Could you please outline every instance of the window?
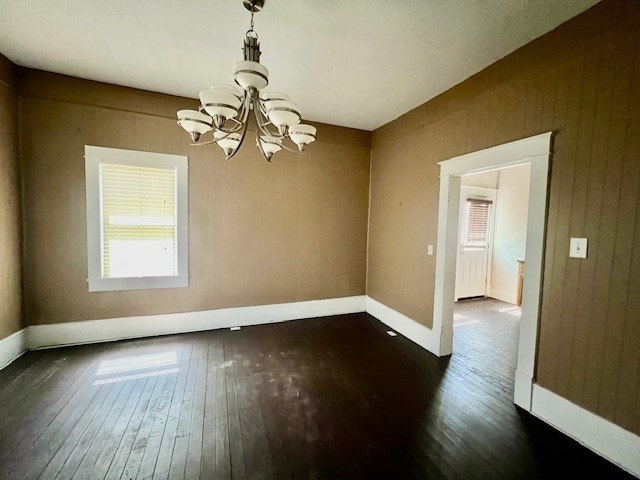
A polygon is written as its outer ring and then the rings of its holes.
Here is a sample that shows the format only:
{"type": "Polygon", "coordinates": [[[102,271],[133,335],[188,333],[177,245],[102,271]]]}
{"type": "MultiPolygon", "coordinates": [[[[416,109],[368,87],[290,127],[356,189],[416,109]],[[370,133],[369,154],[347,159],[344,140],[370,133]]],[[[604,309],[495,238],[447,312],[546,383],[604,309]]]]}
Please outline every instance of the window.
{"type": "Polygon", "coordinates": [[[492,204],[492,200],[488,200],[473,198],[467,198],[467,206],[464,239],[463,246],[466,248],[484,248],[488,247],[489,239],[489,229],[490,209],[492,204]]]}
{"type": "Polygon", "coordinates": [[[85,155],[87,227],[88,277],[89,292],[104,291],[180,287],[188,287],[188,262],[187,157],[181,156],[89,146],[85,146],[85,155]]]}

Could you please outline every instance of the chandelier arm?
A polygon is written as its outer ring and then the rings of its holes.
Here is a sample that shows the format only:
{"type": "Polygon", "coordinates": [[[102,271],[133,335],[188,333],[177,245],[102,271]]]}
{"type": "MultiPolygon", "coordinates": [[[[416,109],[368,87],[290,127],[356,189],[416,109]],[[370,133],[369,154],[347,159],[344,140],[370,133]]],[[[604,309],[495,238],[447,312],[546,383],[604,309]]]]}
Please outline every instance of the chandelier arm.
{"type": "MultiPolygon", "coordinates": [[[[269,118],[267,114],[265,103],[264,101],[260,100],[259,101],[259,107],[260,105],[259,112],[259,117],[265,120],[262,123],[263,126],[271,125],[272,123],[269,118]]],[[[258,117],[258,113],[256,113],[257,118],[258,117]]]]}
{"type": "Polygon", "coordinates": [[[238,129],[242,127],[242,122],[237,120],[234,118],[230,118],[228,119],[236,124],[236,127],[235,125],[234,129],[238,129]]]}
{"type": "Polygon", "coordinates": [[[263,134],[267,135],[277,140],[283,140],[289,137],[287,135],[283,135],[277,130],[273,132],[267,127],[273,124],[269,119],[265,111],[261,110],[260,109],[260,113],[256,113],[256,120],[260,127],[263,134]]]}
{"type": "Polygon", "coordinates": [[[245,93],[243,104],[244,109],[243,114],[242,129],[242,133],[237,146],[231,154],[226,157],[227,160],[233,158],[240,149],[243,143],[244,139],[246,135],[248,123],[248,117],[249,105],[251,100],[246,91],[245,93]]]}
{"type": "Polygon", "coordinates": [[[247,123],[245,122],[243,126],[242,133],[237,146],[231,154],[226,157],[226,161],[234,157],[240,149],[243,143],[244,139],[246,135],[247,127],[247,123]]]}
{"type": "Polygon", "coordinates": [[[267,128],[267,124],[260,124],[258,120],[258,122],[260,131],[265,135],[266,135],[276,140],[281,141],[285,139],[287,137],[280,135],[278,131],[273,132],[267,128]]]}
{"type": "Polygon", "coordinates": [[[271,160],[264,150],[260,137],[260,134],[262,130],[259,119],[259,100],[256,98],[253,99],[254,110],[256,122],[256,129],[255,133],[256,139],[256,143],[259,149],[262,156],[268,163],[272,163],[271,160]]]}
{"type": "Polygon", "coordinates": [[[242,123],[245,124],[248,122],[249,117],[251,109],[252,95],[250,92],[245,90],[244,94],[243,105],[243,114],[242,123]]]}
{"type": "Polygon", "coordinates": [[[233,120],[243,125],[246,123],[246,118],[248,117],[248,113],[250,109],[249,106],[249,95],[247,91],[245,89],[243,96],[242,103],[240,109],[239,115],[237,116],[241,119],[239,121],[234,119],[233,120]]]}
{"type": "Polygon", "coordinates": [[[263,115],[265,118],[269,118],[267,116],[265,102],[261,100],[259,103],[260,107],[260,111],[263,115]]]}
{"type": "Polygon", "coordinates": [[[261,142],[258,130],[255,131],[256,140],[256,144],[261,154],[267,163],[272,163],[270,158],[269,158],[264,150],[264,149],[261,142]]]}
{"type": "Polygon", "coordinates": [[[305,153],[300,151],[289,148],[285,143],[284,145],[284,140],[290,136],[286,135],[284,136],[277,134],[272,134],[266,127],[266,125],[260,125],[258,121],[259,126],[262,133],[273,138],[273,139],[277,141],[281,148],[293,153],[301,155],[305,155],[305,153]]]}
{"type": "Polygon", "coordinates": [[[278,132],[272,132],[266,127],[272,123],[269,122],[267,117],[261,115],[261,112],[256,112],[255,117],[256,115],[256,122],[259,129],[262,134],[272,138],[276,140],[281,141],[287,138],[283,136],[278,132]],[[267,122],[262,122],[260,118],[264,118],[267,122]]]}
{"type": "MultiPolygon", "coordinates": [[[[258,136],[258,130],[263,134],[272,138],[277,141],[280,147],[290,152],[301,155],[305,155],[305,153],[290,148],[283,143],[284,139],[288,138],[288,135],[283,136],[278,134],[272,134],[266,127],[266,125],[261,124],[257,115],[256,116],[256,122],[258,126],[256,131],[257,143],[262,153],[263,151],[262,146],[258,136]]],[[[271,162],[267,158],[267,161],[271,162]]]]}
{"type": "Polygon", "coordinates": [[[301,152],[298,150],[292,149],[288,147],[284,144],[280,144],[281,148],[282,148],[292,153],[300,155],[306,155],[306,153],[305,152],[301,152]]]}
{"type": "Polygon", "coordinates": [[[281,141],[283,138],[279,136],[280,135],[272,132],[265,126],[261,124],[260,123],[258,119],[256,119],[256,122],[258,126],[258,130],[264,135],[272,138],[276,140],[281,141]]]}
{"type": "Polygon", "coordinates": [[[216,131],[220,131],[226,134],[222,137],[216,139],[216,138],[206,142],[191,143],[192,146],[203,146],[212,144],[216,144],[221,140],[225,139],[231,135],[231,134],[235,133],[240,129],[242,125],[238,121],[239,125],[240,126],[231,131],[227,132],[227,131],[221,129],[217,129],[216,131]]]}
{"type": "Polygon", "coordinates": [[[199,147],[201,146],[204,146],[212,144],[217,144],[217,140],[212,140],[205,142],[192,143],[189,145],[199,147]]]}
{"type": "Polygon", "coordinates": [[[216,131],[219,131],[224,133],[228,135],[234,133],[238,132],[242,127],[243,123],[231,118],[228,120],[233,120],[235,124],[230,130],[228,130],[221,128],[216,128],[216,131]]]}

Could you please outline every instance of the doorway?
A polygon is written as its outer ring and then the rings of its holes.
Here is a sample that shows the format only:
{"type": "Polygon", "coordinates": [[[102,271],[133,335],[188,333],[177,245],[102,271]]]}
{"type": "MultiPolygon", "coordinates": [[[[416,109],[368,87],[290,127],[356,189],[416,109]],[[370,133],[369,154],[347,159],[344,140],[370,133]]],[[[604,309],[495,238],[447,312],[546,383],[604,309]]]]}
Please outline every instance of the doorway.
{"type": "Polygon", "coordinates": [[[530,164],[524,164],[480,173],[461,176],[460,210],[455,287],[455,301],[488,297],[519,306],[522,302],[521,278],[525,264],[527,221],[530,175],[530,164]]]}
{"type": "Polygon", "coordinates": [[[514,402],[526,410],[530,410],[533,384],[541,291],[549,161],[551,148],[552,132],[542,134],[453,158],[440,163],[439,217],[436,257],[436,269],[434,303],[433,329],[437,334],[437,353],[441,356],[452,354],[456,263],[457,263],[461,181],[463,175],[485,172],[511,166],[530,164],[529,196],[527,218],[526,247],[527,267],[525,271],[522,293],[523,305],[518,342],[517,365],[515,377],[514,402]]]}
{"type": "Polygon", "coordinates": [[[490,295],[490,289],[495,211],[497,188],[478,187],[464,181],[468,179],[479,180],[474,177],[497,177],[497,172],[488,172],[462,178],[459,214],[458,246],[455,287],[455,301],[472,298],[482,298],[490,295]]]}

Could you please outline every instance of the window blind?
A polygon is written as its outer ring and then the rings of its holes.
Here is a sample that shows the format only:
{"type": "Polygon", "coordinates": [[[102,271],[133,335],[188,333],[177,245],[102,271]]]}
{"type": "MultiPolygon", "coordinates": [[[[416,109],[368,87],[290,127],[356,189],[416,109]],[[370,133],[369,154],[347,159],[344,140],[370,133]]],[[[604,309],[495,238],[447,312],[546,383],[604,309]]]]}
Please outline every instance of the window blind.
{"type": "Polygon", "coordinates": [[[488,242],[489,210],[492,204],[491,200],[473,199],[469,198],[467,201],[467,210],[465,244],[469,246],[487,246],[488,242]]]}
{"type": "Polygon", "coordinates": [[[174,167],[166,168],[156,168],[115,164],[100,164],[101,237],[102,257],[102,276],[114,278],[131,277],[168,276],[177,274],[176,197],[176,171],[174,167]]]}

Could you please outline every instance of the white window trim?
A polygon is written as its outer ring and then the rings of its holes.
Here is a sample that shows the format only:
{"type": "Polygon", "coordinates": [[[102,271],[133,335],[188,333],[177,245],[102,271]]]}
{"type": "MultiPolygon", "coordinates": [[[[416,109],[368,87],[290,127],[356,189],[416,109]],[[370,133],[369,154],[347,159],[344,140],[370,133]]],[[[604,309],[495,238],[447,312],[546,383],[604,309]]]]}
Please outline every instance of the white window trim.
{"type": "Polygon", "coordinates": [[[90,292],[185,287],[189,287],[188,258],[188,156],[165,154],[85,145],[86,214],[87,218],[87,236],[88,288],[90,292]],[[173,165],[176,169],[177,257],[177,276],[147,277],[107,278],[102,277],[101,255],[101,209],[99,175],[99,165],[103,163],[165,168],[173,165]]]}

